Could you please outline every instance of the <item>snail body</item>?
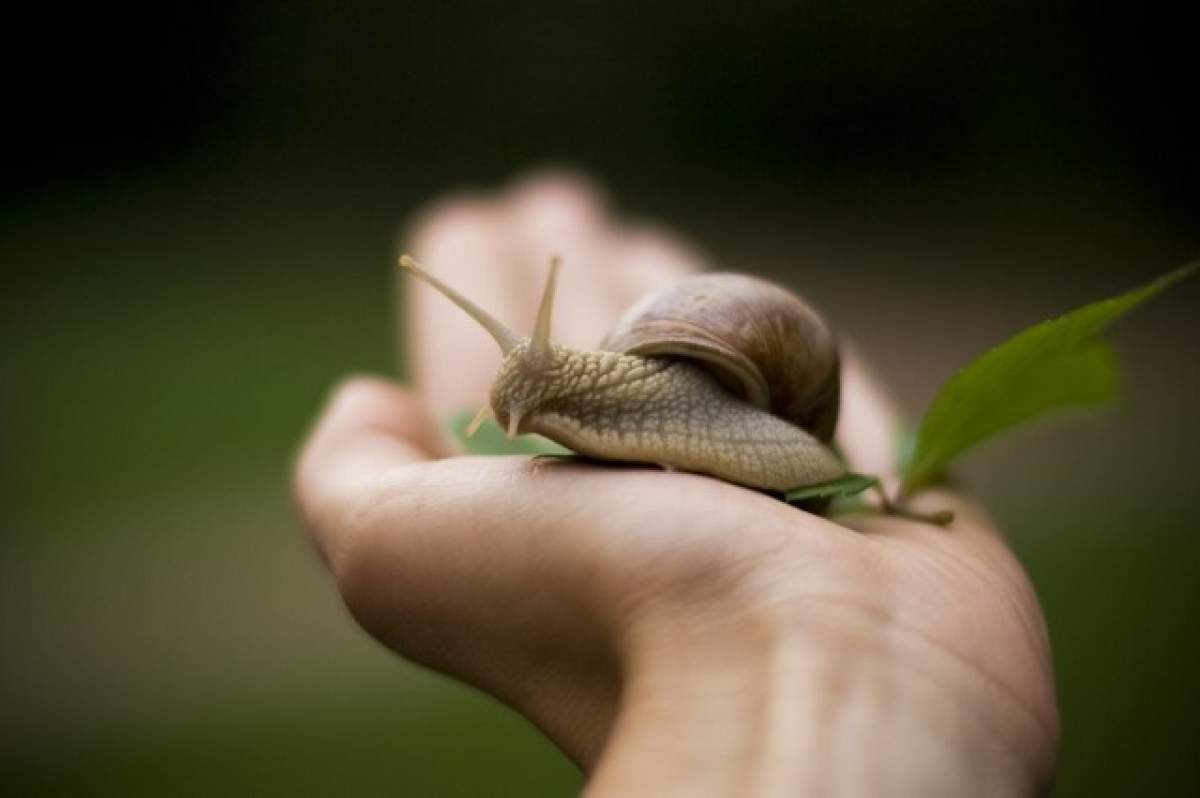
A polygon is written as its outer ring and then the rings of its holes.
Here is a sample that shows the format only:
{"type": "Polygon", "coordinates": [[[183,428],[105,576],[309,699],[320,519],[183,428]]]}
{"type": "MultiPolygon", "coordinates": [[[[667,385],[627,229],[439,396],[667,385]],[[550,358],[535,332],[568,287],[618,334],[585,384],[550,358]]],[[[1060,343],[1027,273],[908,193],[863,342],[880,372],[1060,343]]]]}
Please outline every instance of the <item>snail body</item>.
{"type": "Polygon", "coordinates": [[[820,319],[798,299],[777,286],[740,275],[705,275],[648,298],[631,309],[599,350],[579,350],[550,342],[549,331],[558,263],[553,262],[532,337],[520,336],[422,269],[406,255],[400,263],[439,290],[480,323],[500,345],[504,358],[490,393],[490,410],[510,437],[527,432],[539,433],[581,454],[604,460],[654,463],[765,490],[782,491],[830,481],[846,474],[845,467],[827,445],[837,419],[837,349],[820,319]],[[754,343],[738,345],[712,331],[722,324],[754,343]],[[792,381],[782,390],[778,373],[792,381]]]}

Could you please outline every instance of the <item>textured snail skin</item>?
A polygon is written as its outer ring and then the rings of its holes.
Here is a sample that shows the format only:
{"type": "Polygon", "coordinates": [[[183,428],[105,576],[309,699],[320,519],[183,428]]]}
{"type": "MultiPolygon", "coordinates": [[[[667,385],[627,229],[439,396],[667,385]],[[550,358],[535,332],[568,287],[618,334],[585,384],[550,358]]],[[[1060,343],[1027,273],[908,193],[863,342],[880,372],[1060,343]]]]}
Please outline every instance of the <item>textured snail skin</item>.
{"type": "Polygon", "coordinates": [[[501,426],[508,427],[515,414],[517,432],[537,432],[585,455],[608,460],[647,462],[710,475],[750,487],[779,491],[828,481],[844,475],[846,469],[828,448],[805,430],[732,395],[705,368],[677,359],[599,351],[583,351],[552,344],[547,351],[534,353],[525,341],[507,354],[491,392],[491,406],[501,426]]]}

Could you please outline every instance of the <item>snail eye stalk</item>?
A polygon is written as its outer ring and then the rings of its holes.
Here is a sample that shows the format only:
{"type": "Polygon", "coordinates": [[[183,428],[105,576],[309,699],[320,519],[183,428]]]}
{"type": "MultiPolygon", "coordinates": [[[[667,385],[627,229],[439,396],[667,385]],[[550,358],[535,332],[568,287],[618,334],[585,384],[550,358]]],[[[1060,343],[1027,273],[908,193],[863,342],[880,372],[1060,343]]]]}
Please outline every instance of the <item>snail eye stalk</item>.
{"type": "Polygon", "coordinates": [[[550,327],[556,288],[557,276],[561,263],[561,258],[556,255],[551,258],[550,268],[540,304],[530,345],[530,353],[534,358],[549,354],[551,346],[550,341],[550,327]]]}
{"type": "Polygon", "coordinates": [[[507,355],[521,342],[522,336],[517,335],[514,331],[477,305],[420,267],[412,257],[406,254],[400,257],[399,262],[400,267],[416,275],[445,296],[465,312],[488,332],[498,344],[503,354],[507,355]]]}

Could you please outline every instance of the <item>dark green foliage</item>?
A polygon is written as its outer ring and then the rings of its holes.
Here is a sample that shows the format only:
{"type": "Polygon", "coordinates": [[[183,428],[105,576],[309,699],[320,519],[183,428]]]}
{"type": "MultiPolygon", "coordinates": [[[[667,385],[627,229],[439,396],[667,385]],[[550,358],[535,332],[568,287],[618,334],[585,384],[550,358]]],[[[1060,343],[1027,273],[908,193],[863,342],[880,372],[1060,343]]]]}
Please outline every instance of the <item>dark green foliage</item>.
{"type": "Polygon", "coordinates": [[[849,497],[862,492],[878,484],[878,479],[873,476],[854,473],[848,473],[840,478],[827,482],[795,489],[785,494],[785,499],[790,503],[795,503],[818,499],[828,499],[849,497]]]}

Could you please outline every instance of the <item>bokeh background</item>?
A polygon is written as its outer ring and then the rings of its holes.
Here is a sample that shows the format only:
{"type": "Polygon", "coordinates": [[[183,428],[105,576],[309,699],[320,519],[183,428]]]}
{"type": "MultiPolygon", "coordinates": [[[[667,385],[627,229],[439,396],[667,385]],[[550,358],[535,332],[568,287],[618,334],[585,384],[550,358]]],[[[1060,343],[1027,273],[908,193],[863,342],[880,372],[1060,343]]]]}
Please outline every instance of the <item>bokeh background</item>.
{"type": "MultiPolygon", "coordinates": [[[[392,260],[401,223],[421,203],[449,189],[494,187],[533,166],[568,163],[606,182],[623,211],[683,229],[721,265],[782,278],[815,300],[860,345],[915,411],[957,365],[1026,324],[1138,283],[1200,254],[1199,166],[1193,30],[1156,4],[907,2],[703,3],[250,2],[231,4],[159,3],[145,9],[30,7],[6,23],[4,184],[0,205],[0,497],[0,792],[7,794],[245,794],[570,795],[581,783],[571,766],[520,719],[481,695],[398,661],[354,628],[309,548],[287,499],[288,461],[330,383],[348,370],[395,372],[392,260]]],[[[1053,635],[1066,733],[1057,796],[1200,794],[1197,498],[1200,283],[1180,287],[1115,330],[1126,365],[1125,396],[1111,408],[1023,431],[972,456],[962,473],[1002,520],[1041,593],[1053,635]]]]}

